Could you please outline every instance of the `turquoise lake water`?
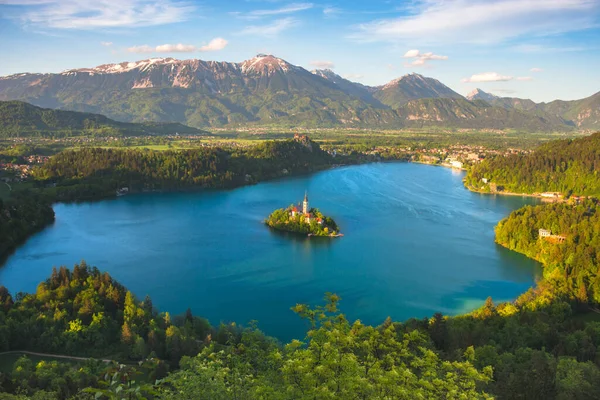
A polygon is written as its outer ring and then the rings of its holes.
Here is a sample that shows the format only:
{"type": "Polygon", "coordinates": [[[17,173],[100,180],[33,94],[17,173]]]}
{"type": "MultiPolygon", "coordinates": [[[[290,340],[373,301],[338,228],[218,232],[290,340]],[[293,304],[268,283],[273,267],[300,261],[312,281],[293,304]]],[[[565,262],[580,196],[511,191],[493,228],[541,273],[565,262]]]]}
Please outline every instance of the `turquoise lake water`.
{"type": "Polygon", "coordinates": [[[368,324],[379,324],[389,315],[395,320],[428,316],[438,311],[448,314],[462,313],[478,307],[491,295],[496,301],[513,299],[530,287],[542,272],[537,263],[494,244],[493,227],[514,209],[536,200],[518,197],[485,196],[469,192],[462,185],[463,173],[444,168],[404,163],[388,163],[344,167],[302,177],[269,182],[228,191],[131,195],[112,200],[80,204],[57,204],[55,224],[30,239],[12,255],[0,269],[0,285],[6,286],[12,293],[35,290],[37,284],[49,276],[53,265],[72,265],[83,259],[90,264],[107,271],[141,298],[149,294],[158,309],[176,314],[191,308],[194,314],[206,317],[214,324],[224,321],[246,322],[257,319],[262,330],[283,340],[304,337],[305,324],[289,309],[297,303],[319,304],[325,292],[335,292],[341,296],[341,310],[352,320],[359,319],[368,324]],[[341,238],[303,238],[271,231],[261,222],[273,210],[302,200],[306,189],[312,206],[335,219],[345,236],[341,238]]]}

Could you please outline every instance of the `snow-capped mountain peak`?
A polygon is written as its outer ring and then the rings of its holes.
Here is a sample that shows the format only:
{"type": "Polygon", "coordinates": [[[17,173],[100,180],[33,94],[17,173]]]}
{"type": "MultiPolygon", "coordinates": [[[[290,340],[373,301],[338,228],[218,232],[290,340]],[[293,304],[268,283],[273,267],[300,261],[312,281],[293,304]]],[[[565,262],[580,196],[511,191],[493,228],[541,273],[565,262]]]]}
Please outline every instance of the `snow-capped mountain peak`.
{"type": "Polygon", "coordinates": [[[466,98],[471,101],[476,100],[493,101],[491,100],[498,99],[498,96],[488,93],[478,88],[476,88],[467,95],[466,98]]]}
{"type": "Polygon", "coordinates": [[[71,69],[62,72],[63,75],[68,75],[78,73],[103,74],[122,73],[131,71],[137,69],[143,71],[148,69],[155,65],[160,65],[180,63],[182,61],[172,58],[152,58],[133,62],[124,62],[113,64],[105,64],[90,68],[71,69]]]}
{"type": "Polygon", "coordinates": [[[269,74],[278,71],[287,72],[299,68],[283,60],[272,55],[262,54],[258,54],[258,55],[248,60],[246,60],[239,64],[242,73],[265,73],[269,74]]]}

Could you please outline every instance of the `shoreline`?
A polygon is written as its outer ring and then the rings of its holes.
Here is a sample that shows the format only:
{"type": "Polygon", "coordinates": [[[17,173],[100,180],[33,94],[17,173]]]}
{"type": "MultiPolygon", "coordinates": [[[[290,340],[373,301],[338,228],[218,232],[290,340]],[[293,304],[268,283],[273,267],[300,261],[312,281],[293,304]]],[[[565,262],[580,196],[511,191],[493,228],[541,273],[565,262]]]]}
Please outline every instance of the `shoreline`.
{"type": "MultiPolygon", "coordinates": [[[[415,161],[397,160],[382,160],[366,162],[332,164],[325,167],[310,171],[304,171],[296,174],[292,173],[279,176],[271,177],[261,181],[251,182],[247,182],[231,187],[190,187],[177,190],[163,190],[133,191],[132,195],[140,195],[161,193],[186,193],[217,190],[223,190],[227,191],[271,181],[284,180],[305,175],[309,175],[338,168],[357,166],[368,164],[383,163],[397,163],[408,164],[412,163],[431,166],[448,168],[454,170],[460,170],[447,165],[435,164],[415,161]]],[[[300,239],[309,240],[315,237],[329,238],[342,237],[345,235],[341,234],[334,236],[321,236],[315,235],[311,237],[310,234],[301,234],[296,232],[278,229],[267,224],[265,224],[270,229],[281,234],[294,236],[300,239]]],[[[71,202],[59,201],[52,204],[84,203],[119,199],[116,195],[108,197],[85,199],[71,202]]],[[[44,226],[41,230],[28,237],[22,242],[9,254],[0,260],[0,270],[4,265],[10,256],[28,240],[48,227],[44,226]]],[[[498,193],[480,192],[465,185],[463,180],[463,186],[471,191],[482,194],[498,194],[514,196],[533,197],[541,197],[532,195],[512,193],[508,192],[502,193],[498,193]]],[[[514,298],[505,302],[513,304],[520,296],[526,293],[529,289],[538,287],[538,282],[536,279],[526,290],[519,294],[514,298]]],[[[523,256],[531,260],[542,263],[534,258],[528,256],[499,243],[494,240],[495,243],[510,251],[523,256]]],[[[475,308],[470,311],[447,314],[453,316],[468,315],[479,308],[475,308]]],[[[330,242],[326,240],[316,242],[326,243],[330,242]]],[[[407,317],[406,320],[418,317],[407,317]]]]}
{"type": "Polygon", "coordinates": [[[559,198],[545,197],[539,194],[522,193],[506,192],[505,191],[499,192],[487,192],[475,189],[468,185],[464,184],[464,179],[463,181],[464,187],[471,191],[471,192],[486,195],[497,195],[504,196],[523,197],[534,198],[538,199],[544,203],[563,203],[568,200],[562,197],[559,198]]]}
{"type": "Polygon", "coordinates": [[[464,187],[468,189],[470,191],[474,193],[489,195],[515,196],[518,197],[527,197],[543,199],[545,198],[540,195],[536,194],[523,193],[505,192],[487,192],[480,190],[475,189],[468,185],[464,184],[464,187]]]}

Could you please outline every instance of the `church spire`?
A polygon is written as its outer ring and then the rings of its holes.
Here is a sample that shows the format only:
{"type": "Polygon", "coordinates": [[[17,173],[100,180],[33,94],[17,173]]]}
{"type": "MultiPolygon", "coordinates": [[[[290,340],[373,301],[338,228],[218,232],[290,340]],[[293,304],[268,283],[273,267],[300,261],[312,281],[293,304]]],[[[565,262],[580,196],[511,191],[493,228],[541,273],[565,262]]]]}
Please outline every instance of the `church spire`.
{"type": "Polygon", "coordinates": [[[305,191],[305,195],[303,203],[303,213],[306,214],[309,212],[309,202],[308,200],[307,191],[305,191]]]}

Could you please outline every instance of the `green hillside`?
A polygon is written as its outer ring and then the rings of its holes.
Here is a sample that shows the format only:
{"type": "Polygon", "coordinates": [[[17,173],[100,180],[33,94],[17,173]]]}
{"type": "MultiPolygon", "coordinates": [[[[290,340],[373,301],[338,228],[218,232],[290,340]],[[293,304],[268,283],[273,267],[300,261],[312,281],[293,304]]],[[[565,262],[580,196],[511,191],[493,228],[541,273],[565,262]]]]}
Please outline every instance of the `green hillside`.
{"type": "Polygon", "coordinates": [[[502,188],[507,191],[518,193],[536,193],[548,191],[554,191],[568,194],[600,196],[600,132],[580,139],[570,140],[553,141],[538,148],[532,153],[526,156],[517,155],[497,157],[487,160],[473,167],[467,174],[466,182],[470,187],[485,190],[490,190],[490,183],[502,188]]]}
{"type": "Polygon", "coordinates": [[[16,101],[0,101],[0,138],[15,137],[78,136],[85,135],[122,136],[165,135],[178,133],[183,134],[202,134],[202,131],[176,123],[150,123],[138,124],[118,122],[110,119],[102,115],[96,114],[40,108],[24,102],[16,101]]]}

